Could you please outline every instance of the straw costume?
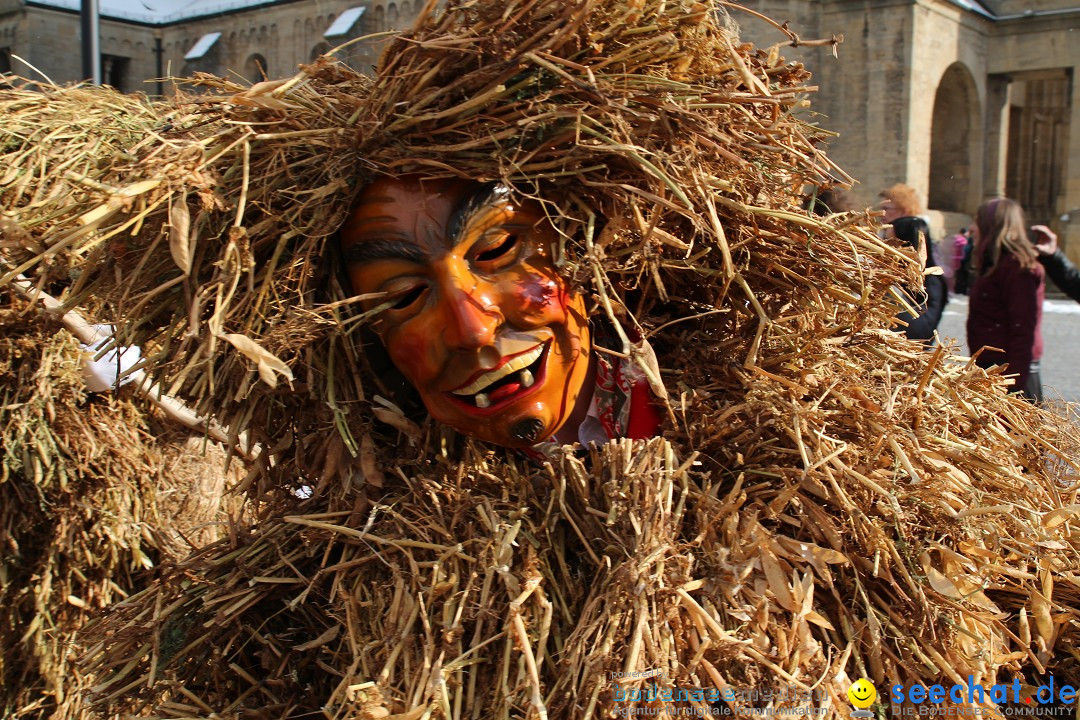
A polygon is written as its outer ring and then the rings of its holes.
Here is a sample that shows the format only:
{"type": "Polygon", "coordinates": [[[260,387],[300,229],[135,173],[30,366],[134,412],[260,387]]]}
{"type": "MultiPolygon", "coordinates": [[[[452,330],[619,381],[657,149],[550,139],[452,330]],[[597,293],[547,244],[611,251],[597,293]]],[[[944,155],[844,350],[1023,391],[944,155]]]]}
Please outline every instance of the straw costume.
{"type": "Polygon", "coordinates": [[[739,42],[721,4],[647,0],[515,1],[429,4],[413,29],[391,40],[372,81],[324,61],[291,78],[246,89],[206,78],[210,92],[153,108],[101,90],[6,93],[3,213],[23,233],[4,248],[5,282],[20,274],[118,327],[119,343],[141,345],[167,388],[261,449],[242,487],[261,506],[260,522],[162,572],[150,589],[113,606],[96,627],[83,669],[96,674],[95,697],[107,711],[150,711],[171,716],[418,718],[608,717],[631,708],[819,708],[826,717],[850,713],[846,687],[863,675],[884,689],[894,684],[1010,681],[1053,669],[1062,683],[1072,671],[1077,597],[1077,434],[1068,421],[1005,395],[1005,381],[937,348],[930,353],[887,330],[896,309],[889,286],[919,280],[912,258],[876,238],[864,214],[811,217],[798,208],[802,186],[845,179],[816,148],[821,134],[803,119],[806,71],[739,42]],[[543,464],[447,432],[400,404],[362,327],[368,319],[343,289],[332,264],[334,236],[359,188],[375,177],[408,173],[500,181],[542,202],[562,235],[558,267],[614,330],[667,406],[663,436],[557,455],[543,464]],[[78,122],[88,95],[115,112],[113,124],[78,122]],[[629,338],[647,337],[658,356],[653,364],[629,338]]]}
{"type": "Polygon", "coordinates": [[[61,329],[58,317],[37,313],[30,302],[7,289],[0,291],[0,395],[3,409],[0,430],[0,608],[0,713],[6,718],[86,718],[86,691],[93,682],[77,670],[75,661],[85,650],[79,633],[90,618],[111,604],[148,587],[146,570],[164,561],[176,562],[196,547],[222,537],[226,505],[238,509],[238,499],[221,502],[227,476],[237,483],[236,469],[226,474],[223,451],[170,425],[132,400],[129,388],[116,395],[87,393],[83,377],[84,354],[77,340],[61,329]]]}

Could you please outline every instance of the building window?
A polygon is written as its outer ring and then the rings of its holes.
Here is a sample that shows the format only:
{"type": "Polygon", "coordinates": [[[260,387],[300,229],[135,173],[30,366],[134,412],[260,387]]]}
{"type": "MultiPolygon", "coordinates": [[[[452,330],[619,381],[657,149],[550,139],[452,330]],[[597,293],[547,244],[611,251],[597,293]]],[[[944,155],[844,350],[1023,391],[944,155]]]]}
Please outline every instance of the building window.
{"type": "Polygon", "coordinates": [[[130,58],[119,56],[106,54],[102,54],[101,59],[101,76],[103,84],[108,85],[119,91],[123,92],[127,92],[128,74],[130,62],[130,58]]]}
{"type": "Polygon", "coordinates": [[[267,79],[268,75],[267,70],[267,61],[261,54],[255,53],[248,57],[245,63],[244,74],[247,79],[253,83],[261,82],[267,79]]]}
{"type": "Polygon", "coordinates": [[[310,62],[314,62],[321,56],[332,50],[330,44],[326,42],[320,42],[312,49],[310,57],[310,62]]]}
{"type": "Polygon", "coordinates": [[[0,47],[0,74],[12,73],[11,52],[10,48],[4,47],[0,47]]]}

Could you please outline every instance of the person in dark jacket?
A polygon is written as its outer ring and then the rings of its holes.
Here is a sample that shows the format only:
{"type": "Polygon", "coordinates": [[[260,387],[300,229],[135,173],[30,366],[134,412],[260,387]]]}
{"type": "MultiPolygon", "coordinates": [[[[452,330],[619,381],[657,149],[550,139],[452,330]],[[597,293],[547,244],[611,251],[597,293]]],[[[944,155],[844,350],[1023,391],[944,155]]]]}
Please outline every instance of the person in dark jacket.
{"type": "Polygon", "coordinates": [[[1045,272],[1037,258],[1038,252],[1028,239],[1023,210],[1017,202],[1006,198],[998,198],[985,202],[977,211],[973,231],[976,244],[974,252],[976,276],[971,288],[967,329],[968,345],[980,367],[1008,364],[1008,372],[1016,376],[1014,387],[1030,400],[1040,402],[1042,398],[1039,364],[1043,348],[1041,322],[1045,272]]]}
{"type": "Polygon", "coordinates": [[[1045,225],[1035,225],[1030,228],[1033,242],[1039,254],[1038,259],[1048,275],[1059,289],[1073,300],[1080,302],[1080,270],[1068,258],[1058,246],[1056,234],[1045,225]]]}
{"type": "MultiPolygon", "coordinates": [[[[945,278],[937,272],[924,275],[924,288],[922,292],[904,289],[910,304],[921,312],[916,316],[906,311],[897,314],[897,319],[905,324],[904,333],[910,339],[932,343],[945,306],[948,301],[948,292],[945,278]]],[[[913,216],[905,216],[894,219],[891,226],[894,236],[907,246],[926,253],[924,268],[933,268],[937,267],[929,237],[928,226],[922,218],[913,216]]]]}

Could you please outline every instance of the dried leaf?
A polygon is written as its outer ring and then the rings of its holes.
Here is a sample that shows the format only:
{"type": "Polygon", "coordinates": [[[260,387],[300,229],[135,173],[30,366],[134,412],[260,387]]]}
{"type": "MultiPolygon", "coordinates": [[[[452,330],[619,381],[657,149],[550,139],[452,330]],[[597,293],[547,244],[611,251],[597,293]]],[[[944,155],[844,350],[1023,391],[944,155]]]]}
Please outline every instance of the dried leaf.
{"type": "Polygon", "coordinates": [[[1045,514],[1042,519],[1042,526],[1048,529],[1056,527],[1067,521],[1075,518],[1080,515],[1080,504],[1074,504],[1057,509],[1045,514]]]}
{"type": "Polygon", "coordinates": [[[1063,542],[1055,540],[1045,540],[1034,543],[1036,546],[1041,548],[1053,550],[1066,550],[1070,546],[1063,542]]]}
{"type": "Polygon", "coordinates": [[[306,651],[320,647],[334,640],[340,632],[342,626],[336,623],[334,626],[325,631],[313,640],[295,647],[295,651],[306,651]]]}
{"type": "Polygon", "coordinates": [[[361,438],[360,451],[360,462],[363,475],[366,482],[376,488],[383,488],[385,479],[383,473],[378,467],[374,444],[369,434],[365,433],[361,438]]]}
{"type": "Polygon", "coordinates": [[[190,275],[192,264],[192,249],[190,245],[190,213],[186,200],[186,192],[170,205],[169,216],[169,242],[170,252],[174,261],[185,276],[190,275]]]}
{"type": "Polygon", "coordinates": [[[766,576],[769,588],[782,608],[797,613],[798,609],[788,583],[787,575],[784,571],[777,556],[770,549],[762,548],[761,555],[762,568],[766,576]]]}
{"type": "Polygon", "coordinates": [[[419,426],[399,412],[395,412],[387,408],[379,407],[374,407],[372,411],[375,416],[381,421],[390,425],[402,432],[408,437],[410,444],[414,444],[420,439],[421,433],[419,426]]]}
{"type": "Polygon", "coordinates": [[[923,552],[920,557],[921,563],[929,583],[934,590],[942,595],[954,599],[962,599],[962,594],[955,584],[947,577],[932,565],[929,553],[923,552]]]}
{"type": "Polygon", "coordinates": [[[274,96],[272,93],[291,79],[284,79],[259,82],[247,90],[233,96],[231,100],[234,104],[249,107],[259,107],[274,110],[288,110],[296,107],[296,105],[274,96]]]}
{"type": "Polygon", "coordinates": [[[1016,651],[1016,652],[1009,653],[1002,655],[997,655],[993,657],[992,662],[997,665],[1004,665],[1010,662],[1023,659],[1027,657],[1027,653],[1025,652],[1016,651]]]}
{"type": "Polygon", "coordinates": [[[262,81],[253,85],[246,91],[239,93],[240,96],[247,97],[255,97],[261,95],[270,94],[290,81],[292,78],[283,78],[281,79],[262,81]]]}
{"type": "Polygon", "coordinates": [[[1033,590],[1031,593],[1031,614],[1035,621],[1035,626],[1038,636],[1042,638],[1045,643],[1047,648],[1051,647],[1051,643],[1054,633],[1054,624],[1051,615],[1051,605],[1048,599],[1040,592],[1033,590]]]}
{"type": "Polygon", "coordinates": [[[163,180],[160,179],[152,179],[134,183],[121,189],[117,192],[117,196],[124,198],[132,198],[143,194],[159,186],[163,180]]]}
{"type": "Polygon", "coordinates": [[[399,714],[386,716],[384,720],[419,720],[429,709],[425,707],[421,707],[399,714]]]}
{"type": "Polygon", "coordinates": [[[244,335],[235,333],[228,333],[221,336],[249,359],[256,363],[260,377],[266,384],[273,388],[277,386],[277,375],[281,375],[291,384],[294,375],[287,365],[252,339],[244,335]]]}
{"type": "Polygon", "coordinates": [[[793,586],[797,596],[797,601],[800,606],[799,615],[804,616],[812,612],[814,593],[814,587],[813,573],[809,570],[802,575],[801,581],[793,586]]]}
{"type": "Polygon", "coordinates": [[[849,560],[843,553],[811,543],[798,541],[790,538],[780,537],[780,542],[788,551],[796,554],[813,565],[826,564],[849,564],[849,560]]]}
{"type": "Polygon", "coordinates": [[[666,387],[660,380],[661,376],[659,364],[653,349],[648,343],[637,343],[631,349],[631,354],[644,372],[649,383],[650,388],[655,395],[662,400],[666,400],[668,396],[666,387]]]}
{"type": "Polygon", "coordinates": [[[835,631],[835,627],[824,617],[815,611],[809,611],[804,616],[806,620],[829,630],[835,631]]]}

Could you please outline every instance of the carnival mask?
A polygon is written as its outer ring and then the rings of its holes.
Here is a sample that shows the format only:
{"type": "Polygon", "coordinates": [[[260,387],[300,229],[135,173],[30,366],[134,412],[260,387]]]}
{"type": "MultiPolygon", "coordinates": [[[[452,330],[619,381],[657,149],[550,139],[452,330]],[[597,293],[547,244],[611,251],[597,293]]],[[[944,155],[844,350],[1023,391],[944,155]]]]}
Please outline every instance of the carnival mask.
{"type": "Polygon", "coordinates": [[[512,201],[505,186],[453,180],[430,180],[413,176],[375,181],[365,188],[340,234],[345,264],[355,293],[365,296],[364,308],[378,310],[373,324],[394,364],[418,391],[431,416],[463,433],[508,447],[528,446],[555,435],[591,396],[584,390],[589,374],[590,338],[583,297],[571,292],[552,264],[552,246],[557,234],[537,203],[512,201]]]}

